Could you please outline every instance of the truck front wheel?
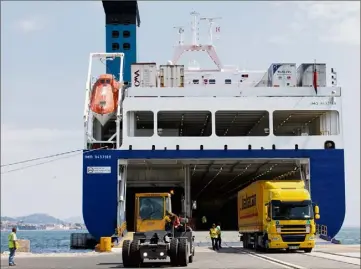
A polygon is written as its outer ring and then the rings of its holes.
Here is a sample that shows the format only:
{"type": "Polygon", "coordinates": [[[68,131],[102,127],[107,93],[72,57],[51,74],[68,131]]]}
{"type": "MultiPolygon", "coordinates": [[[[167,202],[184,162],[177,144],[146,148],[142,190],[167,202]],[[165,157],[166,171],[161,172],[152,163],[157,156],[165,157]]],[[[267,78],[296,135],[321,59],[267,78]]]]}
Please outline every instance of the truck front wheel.
{"type": "Polygon", "coordinates": [[[181,239],[179,243],[178,254],[178,264],[183,267],[187,266],[189,261],[189,252],[188,241],[185,239],[181,239]]]}
{"type": "Polygon", "coordinates": [[[140,241],[138,240],[134,241],[133,240],[131,244],[130,245],[130,257],[131,265],[137,267],[139,267],[143,260],[141,256],[140,258],[140,241]]]}
{"type": "Polygon", "coordinates": [[[170,262],[172,266],[177,266],[178,264],[178,246],[179,244],[178,239],[174,238],[172,238],[170,242],[170,247],[169,252],[170,262]]]}
{"type": "Polygon", "coordinates": [[[312,252],[312,248],[305,248],[304,251],[306,253],[311,253],[312,252]]]}
{"type": "Polygon", "coordinates": [[[122,259],[124,267],[128,267],[131,266],[130,255],[130,246],[132,241],[128,240],[124,240],[123,242],[122,249],[122,259]]]}
{"type": "Polygon", "coordinates": [[[191,255],[189,257],[189,263],[192,263],[194,259],[195,252],[194,245],[193,248],[191,255]]]}

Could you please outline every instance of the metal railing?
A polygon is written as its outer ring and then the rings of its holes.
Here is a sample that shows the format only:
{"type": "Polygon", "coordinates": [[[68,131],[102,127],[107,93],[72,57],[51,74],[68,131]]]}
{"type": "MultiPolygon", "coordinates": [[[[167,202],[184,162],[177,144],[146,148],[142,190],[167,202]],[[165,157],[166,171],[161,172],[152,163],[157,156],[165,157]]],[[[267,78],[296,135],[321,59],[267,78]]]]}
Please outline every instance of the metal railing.
{"type": "Polygon", "coordinates": [[[316,234],[320,235],[327,236],[328,232],[327,231],[327,227],[326,225],[316,224],[316,234]]]}

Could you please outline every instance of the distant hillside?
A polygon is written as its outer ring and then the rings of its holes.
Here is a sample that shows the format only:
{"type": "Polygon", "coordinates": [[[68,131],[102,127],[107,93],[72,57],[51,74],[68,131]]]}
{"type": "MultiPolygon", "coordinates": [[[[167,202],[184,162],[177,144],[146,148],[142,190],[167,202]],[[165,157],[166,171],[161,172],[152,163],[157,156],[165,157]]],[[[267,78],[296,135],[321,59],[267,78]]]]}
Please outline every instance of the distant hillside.
{"type": "Polygon", "coordinates": [[[84,222],[83,217],[79,217],[80,216],[76,217],[72,217],[64,219],[64,222],[69,223],[77,223],[84,224],[84,222]]]}
{"type": "Polygon", "coordinates": [[[8,217],[1,217],[1,220],[4,221],[23,221],[24,223],[35,224],[61,224],[65,222],[61,220],[46,214],[30,214],[32,215],[17,217],[12,218],[8,217]]]}
{"type": "Polygon", "coordinates": [[[5,217],[1,217],[1,221],[16,221],[16,219],[14,218],[3,216],[5,217]]]}

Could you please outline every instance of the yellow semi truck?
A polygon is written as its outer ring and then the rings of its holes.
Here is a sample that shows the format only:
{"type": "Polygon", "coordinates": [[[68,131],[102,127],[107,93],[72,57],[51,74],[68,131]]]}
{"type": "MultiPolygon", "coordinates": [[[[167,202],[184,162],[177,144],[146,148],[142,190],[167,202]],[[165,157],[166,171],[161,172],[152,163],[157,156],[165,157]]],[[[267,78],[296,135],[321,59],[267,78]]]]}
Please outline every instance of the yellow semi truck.
{"type": "Polygon", "coordinates": [[[305,189],[304,181],[300,180],[273,180],[269,181],[261,180],[252,183],[248,186],[238,192],[238,221],[240,237],[244,248],[268,251],[270,249],[303,250],[306,252],[311,252],[315,245],[315,237],[316,229],[315,220],[320,218],[319,211],[319,207],[312,202],[309,191],[305,189]]]}

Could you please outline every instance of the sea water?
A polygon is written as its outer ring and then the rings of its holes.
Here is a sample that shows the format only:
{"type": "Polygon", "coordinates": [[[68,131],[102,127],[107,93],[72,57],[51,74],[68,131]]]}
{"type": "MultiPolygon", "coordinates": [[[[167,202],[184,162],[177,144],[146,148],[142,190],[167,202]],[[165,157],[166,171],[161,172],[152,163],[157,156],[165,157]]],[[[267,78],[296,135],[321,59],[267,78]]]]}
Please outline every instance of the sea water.
{"type": "MultiPolygon", "coordinates": [[[[78,230],[74,231],[68,230],[56,231],[38,230],[33,231],[18,231],[17,235],[19,239],[23,239],[30,240],[30,248],[32,253],[55,253],[88,252],[92,250],[70,250],[70,237],[71,233],[82,233],[88,231],[80,231],[78,230]]],[[[340,232],[336,237],[336,239],[340,240],[342,244],[360,244],[360,230],[359,226],[354,228],[343,228],[340,232]]],[[[1,252],[8,251],[8,239],[7,239],[9,232],[1,231],[1,252]]]]}
{"type": "MultiPolygon", "coordinates": [[[[76,250],[70,249],[70,241],[71,233],[87,233],[87,231],[77,230],[31,230],[29,231],[17,231],[17,235],[18,239],[24,239],[30,241],[30,251],[33,253],[55,253],[88,252],[92,250],[76,250]]],[[[8,234],[11,232],[1,231],[1,253],[8,250],[8,234]]]]}

